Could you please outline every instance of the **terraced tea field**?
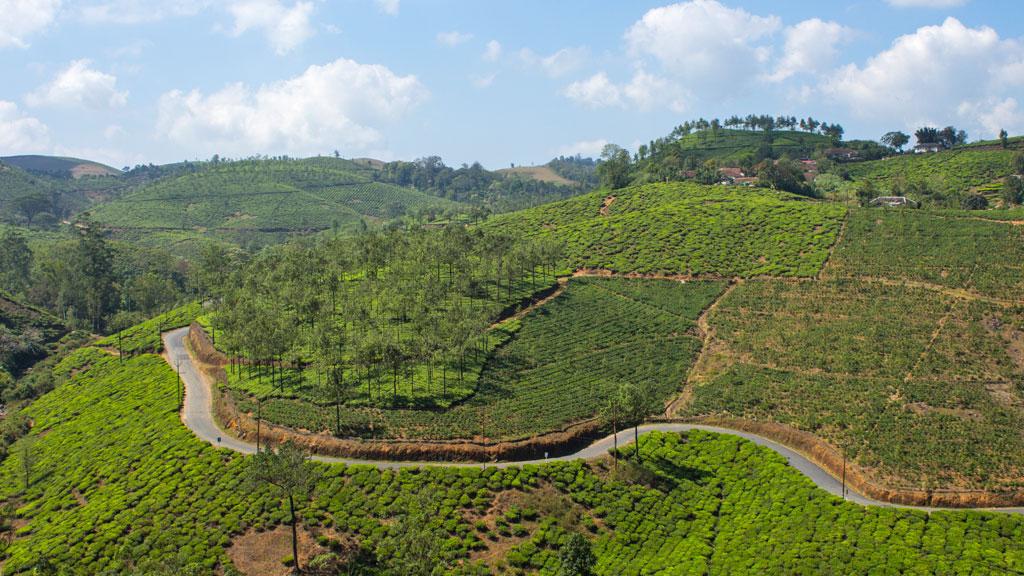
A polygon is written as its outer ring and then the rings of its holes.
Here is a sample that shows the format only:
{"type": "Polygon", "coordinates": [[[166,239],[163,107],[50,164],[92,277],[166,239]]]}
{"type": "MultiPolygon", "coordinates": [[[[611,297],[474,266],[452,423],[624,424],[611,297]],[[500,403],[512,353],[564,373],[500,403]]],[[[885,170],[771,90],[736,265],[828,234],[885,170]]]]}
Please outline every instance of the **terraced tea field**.
{"type": "Polygon", "coordinates": [[[484,227],[520,236],[557,239],[565,244],[563,264],[568,271],[583,268],[608,270],[620,273],[669,274],[700,276],[814,276],[828,257],[829,250],[836,240],[846,209],[841,206],[816,202],[794,195],[760,189],[755,190],[673,183],[647,185],[616,191],[614,200],[604,209],[607,192],[602,191],[487,220],[484,227]]]}
{"type": "MultiPolygon", "coordinates": [[[[1008,222],[991,222],[978,219],[978,214],[959,211],[937,213],[917,210],[882,210],[860,209],[851,212],[843,240],[837,247],[825,273],[827,277],[878,277],[904,282],[921,282],[952,288],[961,289],[998,299],[1024,301],[1024,226],[1015,226],[1008,222]]],[[[986,211],[984,216],[1006,214],[1002,211],[986,211]]]]}
{"type": "Polygon", "coordinates": [[[811,282],[748,281],[739,285],[717,305],[709,320],[714,337],[693,378],[693,399],[683,412],[690,416],[725,416],[785,424],[826,438],[887,485],[914,488],[1020,489],[1024,465],[1024,386],[1024,361],[1019,344],[1024,335],[1024,307],[1010,308],[977,300],[959,299],[935,290],[854,280],[811,282]]]}

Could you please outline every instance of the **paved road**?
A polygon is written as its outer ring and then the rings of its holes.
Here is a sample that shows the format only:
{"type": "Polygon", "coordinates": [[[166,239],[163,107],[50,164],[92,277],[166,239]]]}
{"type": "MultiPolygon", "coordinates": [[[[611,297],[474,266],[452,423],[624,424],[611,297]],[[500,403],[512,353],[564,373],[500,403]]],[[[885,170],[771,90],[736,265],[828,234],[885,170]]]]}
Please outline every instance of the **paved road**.
{"type": "MultiPolygon", "coordinates": [[[[234,437],[220,428],[213,417],[211,389],[195,365],[185,346],[189,328],[185,327],[165,333],[163,338],[168,358],[172,366],[178,369],[185,384],[185,393],[182,421],[197,437],[216,446],[247,454],[255,453],[255,445],[234,437]]],[[[720,427],[681,423],[657,423],[640,426],[640,435],[653,431],[677,432],[701,430],[738,436],[775,451],[784,457],[790,465],[808,477],[820,488],[836,496],[842,496],[842,483],[825,470],[791,448],[755,434],[720,427]]],[[[391,469],[430,466],[483,467],[503,467],[543,463],[549,461],[565,461],[596,458],[605,454],[613,445],[615,439],[610,435],[575,453],[547,460],[538,460],[483,463],[454,462],[448,463],[377,461],[319,456],[314,456],[314,460],[330,463],[363,464],[391,469]]],[[[906,506],[874,500],[852,491],[847,487],[846,499],[859,504],[890,507],[909,508],[932,511],[937,508],[906,506]]],[[[622,446],[632,443],[634,438],[633,428],[618,432],[618,444],[622,446]]],[[[988,510],[1007,513],[1024,514],[1024,508],[993,508],[988,510]]]]}

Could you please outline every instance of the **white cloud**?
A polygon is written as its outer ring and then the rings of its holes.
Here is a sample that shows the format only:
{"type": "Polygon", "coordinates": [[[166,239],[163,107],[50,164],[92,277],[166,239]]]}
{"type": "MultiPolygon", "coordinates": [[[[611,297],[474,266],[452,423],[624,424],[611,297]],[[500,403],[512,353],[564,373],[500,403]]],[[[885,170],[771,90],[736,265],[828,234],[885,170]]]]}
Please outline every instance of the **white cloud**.
{"type": "Polygon", "coordinates": [[[26,96],[26,102],[31,106],[81,106],[93,109],[112,109],[122,107],[127,103],[128,92],[117,90],[117,78],[113,75],[101,72],[92,68],[89,59],[73,60],[67,68],[63,69],[49,82],[26,96]]]}
{"type": "Polygon", "coordinates": [[[384,66],[363,64],[347,59],[340,59],[322,66],[311,66],[298,77],[252,89],[241,83],[233,84],[207,96],[195,89],[188,93],[176,90],[165,94],[160,99],[157,131],[162,136],[200,155],[218,153],[243,154],[281,152],[292,154],[311,154],[337,148],[350,154],[368,151],[383,143],[384,137],[374,125],[396,121],[415,107],[429,95],[415,76],[399,76],[384,66]]]}
{"type": "Polygon", "coordinates": [[[968,0],[886,0],[889,5],[896,7],[914,7],[937,8],[947,8],[961,6],[966,4],[968,0]]]}
{"type": "Polygon", "coordinates": [[[79,11],[80,17],[84,22],[94,24],[134,24],[157,21],[172,17],[180,17],[193,16],[211,5],[211,0],[111,0],[100,2],[94,2],[82,6],[79,11]]]}
{"type": "Polygon", "coordinates": [[[492,62],[497,61],[500,57],[502,53],[502,46],[497,40],[492,40],[487,43],[485,51],[482,57],[484,60],[492,62]]]}
{"type": "Polygon", "coordinates": [[[821,73],[832,65],[838,53],[837,45],[853,37],[853,31],[835,22],[828,22],[813,18],[799,23],[786,29],[783,55],[775,69],[766,79],[771,82],[781,82],[799,73],[821,73]]]}
{"type": "Polygon", "coordinates": [[[457,46],[466,42],[472,39],[473,35],[468,33],[464,33],[457,31],[450,31],[448,32],[442,32],[437,34],[436,38],[438,43],[451,47],[457,46]]]}
{"type": "Polygon", "coordinates": [[[0,155],[21,153],[40,152],[49,147],[49,131],[46,125],[37,119],[27,116],[20,112],[16,103],[0,100],[0,155]]]}
{"type": "Polygon", "coordinates": [[[584,80],[574,82],[567,86],[562,92],[567,98],[592,109],[622,105],[621,89],[608,79],[606,72],[600,72],[584,80]]]}
{"type": "Polygon", "coordinates": [[[607,139],[597,139],[580,141],[568,145],[562,146],[555,150],[555,155],[560,156],[574,156],[578,154],[584,157],[598,157],[603,149],[609,142],[607,139]]]}
{"type": "Polygon", "coordinates": [[[288,8],[280,0],[236,0],[227,7],[234,19],[233,35],[238,36],[250,30],[262,31],[278,55],[290,53],[314,34],[314,28],[311,22],[311,16],[315,5],[308,1],[298,1],[288,8]]]}
{"type": "Polygon", "coordinates": [[[985,135],[994,136],[1004,129],[1011,134],[1019,134],[1024,133],[1024,110],[1021,110],[1016,99],[1011,96],[1002,100],[996,99],[974,102],[964,102],[958,108],[957,112],[960,117],[968,121],[973,121],[980,125],[985,135]]]}
{"type": "Polygon", "coordinates": [[[379,10],[384,13],[391,16],[398,16],[400,9],[400,0],[375,0],[379,10]]]}
{"type": "Polygon", "coordinates": [[[762,42],[781,28],[781,20],[775,16],[757,16],[740,9],[729,8],[714,0],[693,0],[650,10],[627,30],[625,38],[631,54],[639,58],[650,57],[659,63],[677,80],[691,89],[712,95],[731,93],[747,78],[753,78],[769,57],[770,48],[762,42]]]}
{"type": "Polygon", "coordinates": [[[664,105],[677,113],[685,109],[685,100],[683,90],[672,82],[664,78],[650,74],[641,69],[635,72],[630,82],[625,84],[616,84],[610,80],[605,72],[600,72],[584,80],[573,82],[563,89],[562,95],[586,107],[593,109],[612,107],[633,107],[646,111],[664,105]]]}
{"type": "Polygon", "coordinates": [[[496,72],[488,75],[472,77],[472,81],[474,85],[478,88],[487,88],[491,86],[494,82],[497,76],[496,72]]]}
{"type": "Polygon", "coordinates": [[[969,28],[954,18],[947,18],[942,25],[922,27],[913,33],[897,38],[890,48],[870,58],[862,67],[852,64],[842,67],[828,78],[821,88],[823,93],[848,106],[858,115],[906,128],[928,124],[947,125],[959,117],[969,131],[980,129],[990,136],[991,112],[985,108],[1002,105],[1004,117],[1015,105],[1006,100],[1024,81],[1019,72],[1024,69],[1024,45],[1014,40],[1002,40],[996,31],[989,27],[969,28]]]}
{"type": "Polygon", "coordinates": [[[587,47],[575,47],[563,48],[548,56],[540,56],[527,48],[520,50],[519,57],[526,65],[540,67],[548,76],[555,78],[563,76],[580,68],[584,63],[589,53],[587,47]]]}
{"type": "Polygon", "coordinates": [[[27,37],[44,29],[52,23],[61,5],[61,0],[0,0],[0,49],[11,47],[24,48],[28,47],[27,37]]]}

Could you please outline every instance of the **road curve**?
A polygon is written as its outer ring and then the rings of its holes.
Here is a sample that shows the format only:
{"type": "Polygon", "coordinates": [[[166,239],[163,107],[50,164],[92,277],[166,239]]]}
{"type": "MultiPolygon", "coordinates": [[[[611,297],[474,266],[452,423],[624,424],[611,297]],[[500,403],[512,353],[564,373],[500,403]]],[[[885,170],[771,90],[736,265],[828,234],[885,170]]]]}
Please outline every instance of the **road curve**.
{"type": "MultiPolygon", "coordinates": [[[[233,436],[220,428],[214,419],[211,388],[194,363],[185,343],[190,329],[185,327],[164,333],[165,359],[178,371],[185,386],[184,406],[181,415],[182,422],[199,438],[215,446],[247,454],[256,453],[255,445],[233,436]]],[[[651,431],[680,432],[699,430],[738,436],[770,449],[783,456],[791,466],[809,478],[820,488],[836,496],[843,497],[843,487],[841,481],[797,451],[756,434],[721,427],[682,423],[656,423],[639,426],[640,435],[651,431]]],[[[486,463],[452,462],[447,463],[427,462],[376,461],[314,455],[313,459],[321,462],[371,465],[386,469],[432,466],[475,467],[504,467],[581,459],[592,459],[604,455],[614,444],[613,436],[609,435],[573,454],[542,460],[511,461],[486,463]]],[[[847,487],[845,498],[857,504],[934,511],[939,508],[900,505],[868,498],[847,487]]],[[[623,446],[633,442],[635,432],[630,428],[618,433],[618,445],[623,446]]],[[[978,508],[972,509],[1017,514],[1024,514],[1023,508],[978,508]]],[[[965,507],[950,510],[967,510],[965,507]]]]}

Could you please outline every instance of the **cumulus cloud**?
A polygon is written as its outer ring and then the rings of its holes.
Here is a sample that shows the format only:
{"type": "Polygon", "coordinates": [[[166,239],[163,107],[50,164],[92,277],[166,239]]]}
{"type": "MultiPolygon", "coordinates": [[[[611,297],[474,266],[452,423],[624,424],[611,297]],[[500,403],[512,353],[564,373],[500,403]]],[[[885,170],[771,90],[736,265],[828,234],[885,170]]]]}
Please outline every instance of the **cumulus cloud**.
{"type": "Polygon", "coordinates": [[[24,115],[18,108],[17,103],[0,100],[0,154],[11,154],[35,152],[41,152],[49,146],[49,131],[46,125],[36,118],[24,115]]]}
{"type": "Polygon", "coordinates": [[[399,76],[384,66],[363,64],[347,59],[340,59],[322,66],[310,66],[301,76],[252,89],[241,83],[232,84],[215,93],[205,95],[197,90],[168,92],[160,98],[157,131],[163,137],[200,154],[225,153],[286,152],[292,154],[310,154],[333,148],[345,149],[348,154],[368,150],[383,143],[384,136],[375,125],[396,121],[428,97],[428,92],[415,76],[399,76]]]}
{"type": "Polygon", "coordinates": [[[94,69],[89,59],[73,60],[67,68],[63,69],[49,82],[26,96],[26,102],[31,106],[80,106],[93,109],[112,109],[122,107],[127,103],[128,92],[117,90],[117,77],[94,69]]]}
{"type": "Polygon", "coordinates": [[[631,54],[637,57],[654,59],[684,85],[711,95],[735,91],[736,86],[746,78],[753,78],[770,56],[770,48],[765,41],[782,27],[779,17],[753,15],[741,9],[729,8],[714,0],[692,0],[650,10],[624,33],[631,54]]]}
{"type": "Polygon", "coordinates": [[[278,0],[236,0],[227,7],[234,19],[233,36],[239,36],[251,30],[262,32],[276,52],[280,55],[289,53],[315,34],[311,19],[314,8],[313,2],[299,1],[289,7],[278,0]]]}
{"type": "Polygon", "coordinates": [[[559,50],[547,56],[539,56],[531,50],[526,48],[522,49],[519,54],[520,59],[528,66],[539,67],[544,73],[553,78],[561,77],[580,68],[584,63],[590,51],[585,47],[567,47],[559,50]]]}
{"type": "Polygon", "coordinates": [[[556,156],[574,156],[578,154],[584,157],[599,157],[603,148],[610,142],[606,139],[597,139],[593,140],[585,140],[562,146],[555,150],[556,156]]]}
{"type": "Polygon", "coordinates": [[[838,53],[838,45],[854,36],[852,30],[832,21],[827,22],[814,18],[799,23],[786,29],[783,55],[774,70],[766,79],[771,82],[781,82],[799,73],[819,73],[828,69],[833,63],[838,53]]]}
{"type": "Polygon", "coordinates": [[[829,76],[822,86],[823,93],[848,106],[856,114],[909,128],[923,124],[949,124],[958,117],[968,123],[968,129],[981,129],[991,136],[992,112],[987,109],[1001,106],[1003,117],[1012,118],[1016,103],[1007,99],[1024,81],[1019,73],[1024,67],[1024,46],[1018,41],[1001,39],[996,31],[988,27],[970,28],[950,16],[941,25],[922,27],[913,33],[897,38],[890,48],[868,59],[863,66],[848,64],[829,76]]]}
{"type": "Polygon", "coordinates": [[[211,5],[211,0],[108,0],[100,2],[91,2],[80,7],[78,12],[81,19],[87,23],[98,24],[134,24],[157,21],[172,17],[193,16],[211,5]]]}
{"type": "Polygon", "coordinates": [[[937,8],[947,8],[961,6],[966,4],[968,0],[886,0],[889,5],[896,7],[914,7],[937,8]]]}
{"type": "Polygon", "coordinates": [[[683,90],[667,79],[650,74],[641,69],[635,72],[629,83],[617,84],[611,81],[605,72],[600,72],[584,80],[573,82],[563,89],[562,93],[565,97],[591,109],[611,107],[633,107],[646,111],[658,106],[666,105],[674,111],[679,112],[686,108],[683,90]]]}
{"type": "Polygon", "coordinates": [[[24,48],[28,47],[28,37],[44,29],[53,22],[61,5],[61,0],[0,0],[0,31],[0,49],[11,47],[24,48]]]}
{"type": "Polygon", "coordinates": [[[487,43],[485,51],[482,56],[484,60],[492,62],[497,61],[500,57],[502,53],[502,46],[497,40],[492,40],[487,43]]]}
{"type": "Polygon", "coordinates": [[[398,16],[400,9],[400,0],[375,0],[379,10],[384,13],[391,16],[398,16]]]}
{"type": "Polygon", "coordinates": [[[466,42],[472,39],[473,35],[468,33],[464,33],[457,31],[451,31],[447,32],[442,32],[437,34],[436,38],[438,43],[444,45],[451,47],[457,46],[466,42]]]}

